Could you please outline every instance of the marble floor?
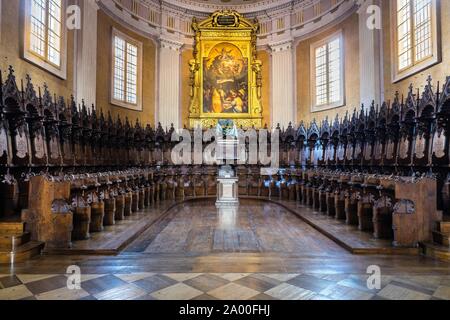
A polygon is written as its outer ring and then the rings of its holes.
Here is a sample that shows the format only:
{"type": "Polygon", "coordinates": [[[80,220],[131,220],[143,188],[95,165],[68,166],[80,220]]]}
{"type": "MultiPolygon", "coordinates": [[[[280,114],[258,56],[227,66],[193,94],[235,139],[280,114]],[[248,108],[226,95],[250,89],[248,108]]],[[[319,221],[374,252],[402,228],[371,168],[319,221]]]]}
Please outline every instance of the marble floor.
{"type": "Polygon", "coordinates": [[[450,299],[450,263],[438,261],[420,256],[402,255],[353,255],[287,210],[273,203],[244,200],[237,211],[217,211],[212,200],[199,202],[188,202],[177,206],[138,237],[120,254],[115,256],[83,255],[44,255],[23,263],[10,266],[0,266],[0,300],[11,299],[67,299],[71,300],[86,299],[110,300],[119,299],[159,300],[170,299],[189,300],[193,299],[258,300],[282,299],[325,300],[369,300],[376,299],[411,300],[450,299]],[[370,289],[371,277],[370,268],[379,269],[379,288],[370,289]],[[70,274],[74,267],[80,271],[81,288],[69,288],[75,278],[70,274]]]}
{"type": "Polygon", "coordinates": [[[354,274],[313,274],[279,273],[174,273],[160,274],[144,272],[146,273],[116,274],[82,274],[80,289],[67,289],[68,276],[64,275],[0,275],[0,300],[119,300],[434,300],[450,300],[450,276],[382,276],[380,289],[368,289],[366,284],[367,276],[354,274]]]}

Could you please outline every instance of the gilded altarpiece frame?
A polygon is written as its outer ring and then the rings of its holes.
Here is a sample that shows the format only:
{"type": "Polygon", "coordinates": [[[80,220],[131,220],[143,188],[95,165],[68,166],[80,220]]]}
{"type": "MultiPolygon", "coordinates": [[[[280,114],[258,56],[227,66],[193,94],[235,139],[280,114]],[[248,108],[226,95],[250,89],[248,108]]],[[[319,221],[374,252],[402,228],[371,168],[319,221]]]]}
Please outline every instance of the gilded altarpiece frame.
{"type": "Polygon", "coordinates": [[[194,58],[189,61],[190,73],[190,95],[191,99],[189,113],[189,121],[191,129],[200,126],[207,128],[217,125],[218,121],[222,119],[231,119],[238,127],[249,128],[261,128],[262,122],[262,112],[261,97],[262,77],[261,73],[262,63],[257,58],[256,42],[259,25],[258,20],[252,21],[246,19],[235,11],[224,10],[213,13],[208,19],[198,22],[194,17],[192,27],[195,33],[194,50],[194,58]]]}

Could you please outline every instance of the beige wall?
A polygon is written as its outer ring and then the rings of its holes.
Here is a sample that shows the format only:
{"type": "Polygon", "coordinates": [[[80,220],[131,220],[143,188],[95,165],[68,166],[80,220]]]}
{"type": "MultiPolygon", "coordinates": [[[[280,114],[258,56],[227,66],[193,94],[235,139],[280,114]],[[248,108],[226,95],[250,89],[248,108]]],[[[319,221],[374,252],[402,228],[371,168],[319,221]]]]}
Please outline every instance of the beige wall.
{"type": "Polygon", "coordinates": [[[152,40],[144,37],[135,33],[118,23],[114,21],[106,14],[99,10],[98,17],[97,78],[97,108],[103,110],[106,114],[109,110],[115,119],[119,113],[122,120],[128,117],[131,123],[135,123],[136,119],[139,119],[143,125],[150,124],[154,127],[155,119],[155,109],[156,93],[155,84],[156,79],[155,64],[156,46],[152,40]],[[143,66],[142,89],[143,100],[142,101],[142,111],[136,111],[113,105],[110,102],[111,80],[111,65],[112,61],[111,57],[112,53],[111,45],[112,31],[113,27],[135,39],[143,43],[143,66]]]}
{"type": "MultiPolygon", "coordinates": [[[[299,42],[296,48],[297,102],[297,123],[301,120],[309,122],[314,118],[319,121],[327,116],[332,120],[338,112],[342,117],[347,110],[351,111],[360,106],[359,71],[359,53],[358,16],[356,12],[344,21],[306,40],[299,42]],[[343,30],[345,50],[345,83],[346,103],[343,107],[315,113],[311,113],[310,74],[310,45],[315,42],[337,31],[343,30]]],[[[119,113],[123,119],[127,116],[133,124],[138,117],[143,124],[155,122],[156,87],[156,53],[157,47],[153,41],[134,32],[114,21],[100,10],[98,16],[97,100],[97,107],[105,112],[111,111],[115,118],[119,113]],[[144,51],[143,68],[143,111],[139,112],[123,108],[110,104],[111,54],[111,31],[113,26],[121,31],[142,42],[144,51]]],[[[42,86],[44,82],[48,84],[51,92],[68,98],[73,92],[74,84],[74,33],[68,30],[67,39],[67,79],[63,80],[21,58],[21,33],[19,0],[3,1],[1,15],[2,31],[0,51],[0,69],[5,73],[9,65],[14,66],[18,80],[30,74],[36,86],[42,86]]],[[[431,75],[435,82],[439,81],[443,82],[450,73],[450,23],[450,1],[441,1],[440,19],[441,23],[442,62],[397,83],[392,83],[391,74],[391,48],[390,13],[388,1],[383,4],[383,73],[384,95],[386,100],[392,99],[396,90],[406,95],[410,82],[416,87],[423,88],[427,76],[431,75]]],[[[192,48],[185,48],[181,55],[181,93],[181,117],[183,126],[188,124],[189,109],[189,75],[188,62],[192,57],[192,48]]],[[[271,124],[270,53],[264,50],[258,50],[258,58],[263,62],[263,87],[262,91],[263,123],[271,124]]]]}
{"type": "Polygon", "coordinates": [[[10,64],[14,67],[19,87],[20,85],[20,80],[25,78],[26,74],[30,75],[36,90],[38,86],[42,86],[46,82],[51,93],[68,98],[73,93],[74,83],[73,60],[74,62],[74,36],[72,31],[68,31],[67,36],[67,79],[63,80],[27,61],[22,59],[22,26],[20,22],[22,20],[21,13],[22,11],[20,6],[23,1],[15,0],[2,1],[1,20],[2,25],[0,29],[2,33],[0,47],[0,67],[4,76],[10,64]]]}
{"type": "MultiPolygon", "coordinates": [[[[347,110],[351,112],[360,105],[359,62],[358,15],[355,13],[343,22],[309,39],[300,42],[297,47],[297,91],[298,121],[302,120],[308,123],[314,118],[319,121],[327,116],[333,120],[336,114],[343,116],[347,110]],[[316,113],[311,113],[310,77],[310,44],[326,37],[339,29],[343,30],[345,42],[345,80],[346,103],[344,107],[316,113]]],[[[442,61],[435,65],[400,81],[396,83],[392,83],[392,51],[391,28],[391,15],[389,1],[383,1],[382,49],[383,55],[383,92],[385,100],[393,100],[396,91],[406,95],[411,82],[415,88],[423,90],[427,77],[432,76],[434,86],[439,81],[443,83],[450,74],[450,23],[450,1],[439,1],[441,6],[439,13],[441,29],[441,51],[442,61]]]]}
{"type": "Polygon", "coordinates": [[[392,83],[392,59],[391,54],[392,48],[390,23],[391,19],[390,6],[388,1],[383,1],[383,31],[384,71],[385,100],[392,100],[397,90],[402,94],[406,95],[408,92],[408,86],[412,83],[415,89],[420,87],[421,91],[426,83],[427,76],[431,75],[434,81],[432,82],[436,85],[438,80],[442,84],[450,73],[450,1],[448,0],[437,1],[441,3],[440,17],[442,52],[442,62],[401,81],[397,83],[392,83]]]}
{"type": "Polygon", "coordinates": [[[296,72],[297,78],[297,119],[298,123],[302,120],[307,123],[315,119],[321,122],[327,115],[330,120],[334,120],[337,113],[343,116],[347,110],[352,112],[355,107],[359,108],[360,103],[359,80],[359,37],[358,30],[359,26],[358,15],[355,13],[344,21],[311,38],[298,43],[296,50],[297,58],[296,72]],[[310,68],[311,64],[310,49],[310,45],[338,31],[342,29],[344,41],[345,61],[344,60],[345,70],[345,106],[321,112],[311,112],[311,73],[310,68]]]}

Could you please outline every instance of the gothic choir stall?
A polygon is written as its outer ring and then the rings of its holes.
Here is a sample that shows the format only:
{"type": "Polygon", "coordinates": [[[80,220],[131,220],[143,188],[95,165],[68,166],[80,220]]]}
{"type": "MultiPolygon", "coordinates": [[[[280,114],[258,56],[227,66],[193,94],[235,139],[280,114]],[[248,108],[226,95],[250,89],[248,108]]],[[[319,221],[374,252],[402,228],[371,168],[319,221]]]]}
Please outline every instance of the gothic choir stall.
{"type": "Polygon", "coordinates": [[[450,299],[450,1],[438,0],[162,0],[0,0],[0,299],[166,299],[173,300],[364,299],[450,299]],[[71,289],[65,277],[80,275],[79,287],[71,289]],[[368,285],[375,269],[380,280],[368,285]]]}

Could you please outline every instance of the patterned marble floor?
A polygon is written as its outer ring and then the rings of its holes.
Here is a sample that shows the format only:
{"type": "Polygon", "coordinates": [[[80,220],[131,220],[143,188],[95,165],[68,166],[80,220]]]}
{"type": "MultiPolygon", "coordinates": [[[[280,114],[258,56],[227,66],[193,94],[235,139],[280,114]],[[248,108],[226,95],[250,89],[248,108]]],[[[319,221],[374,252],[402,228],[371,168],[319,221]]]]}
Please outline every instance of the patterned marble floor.
{"type": "Polygon", "coordinates": [[[271,300],[275,299],[286,300],[378,300],[382,299],[395,300],[450,300],[450,276],[382,276],[381,289],[369,290],[366,284],[367,275],[345,274],[327,274],[249,273],[171,273],[165,274],[143,273],[133,274],[94,274],[81,276],[81,290],[71,290],[67,288],[68,277],[64,275],[0,275],[0,300],[162,300],[271,300]]]}
{"type": "Polygon", "coordinates": [[[36,299],[41,300],[77,300],[81,299],[104,300],[125,300],[129,299],[150,300],[208,300],[267,300],[271,299],[292,300],[368,300],[377,299],[410,300],[450,299],[450,264],[419,256],[385,255],[353,255],[288,211],[272,204],[263,204],[252,201],[243,201],[238,212],[217,212],[212,202],[198,202],[179,206],[143,233],[123,252],[117,256],[83,255],[43,255],[26,262],[10,266],[0,265],[0,300],[36,299]],[[66,271],[69,266],[78,266],[81,271],[81,288],[76,290],[69,290],[66,271]],[[381,288],[372,290],[368,288],[366,271],[369,266],[378,266],[381,273],[381,288]]]}

